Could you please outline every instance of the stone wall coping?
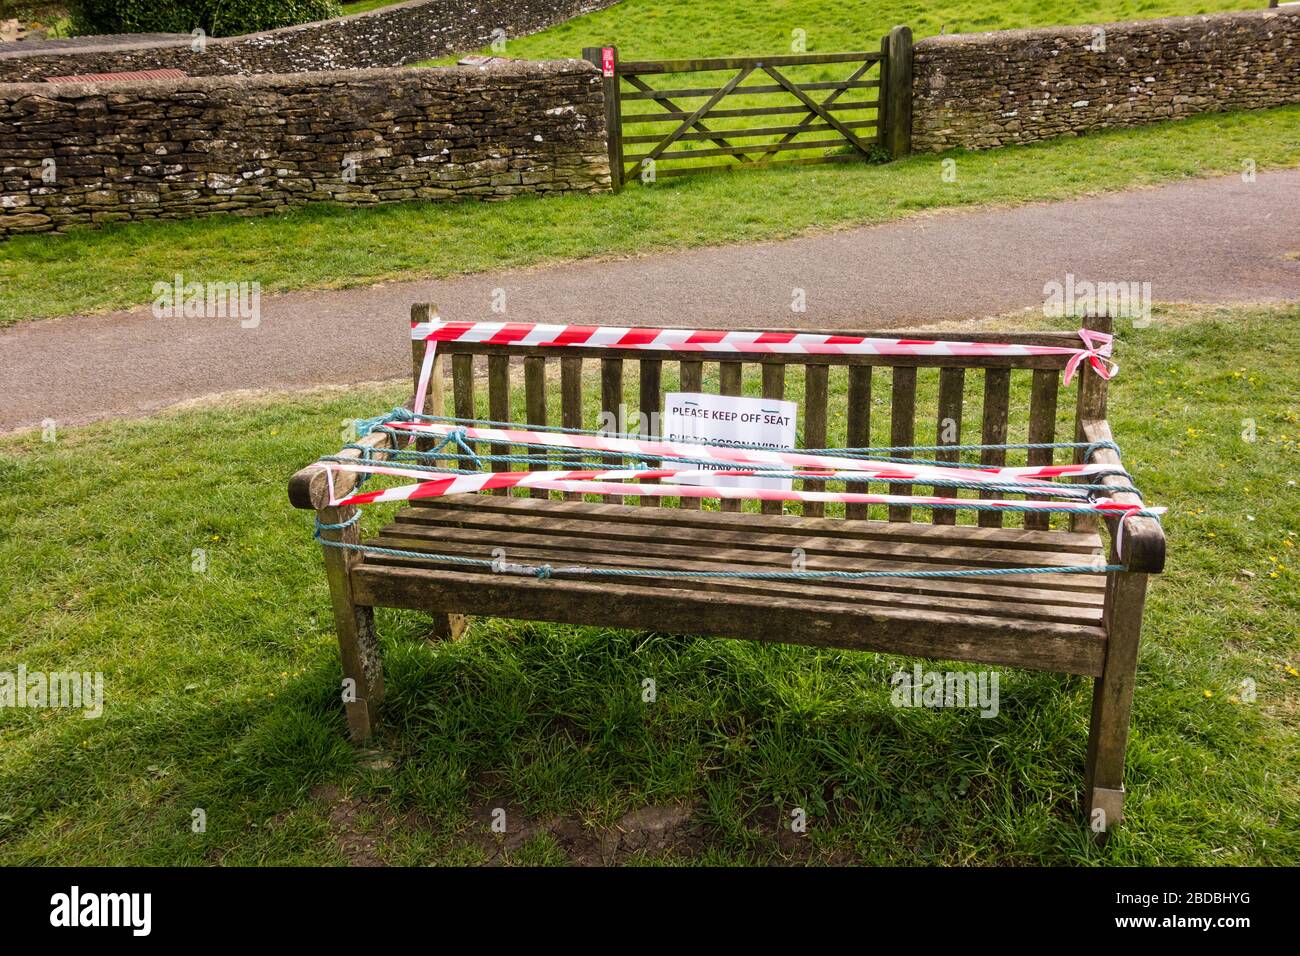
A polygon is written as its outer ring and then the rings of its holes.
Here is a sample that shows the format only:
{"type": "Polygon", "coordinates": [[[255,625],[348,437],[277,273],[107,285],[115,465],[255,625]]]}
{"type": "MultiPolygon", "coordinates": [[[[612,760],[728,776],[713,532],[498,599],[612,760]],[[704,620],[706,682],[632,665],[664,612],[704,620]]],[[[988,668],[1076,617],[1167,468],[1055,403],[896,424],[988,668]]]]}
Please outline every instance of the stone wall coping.
{"type": "Polygon", "coordinates": [[[940,47],[947,49],[1022,42],[1029,43],[1057,38],[1092,38],[1094,30],[1099,27],[1116,36],[1192,28],[1215,22],[1230,23],[1234,21],[1267,20],[1281,16],[1300,17],[1300,6],[1295,9],[1270,8],[1209,14],[1068,26],[1056,26],[970,33],[945,34],[923,38],[914,45],[919,52],[927,48],[940,47]]]}
{"type": "MultiPolygon", "coordinates": [[[[390,15],[394,12],[433,3],[437,0],[406,0],[402,2],[366,11],[251,33],[220,37],[207,37],[207,45],[223,46],[235,43],[255,42],[262,39],[273,39],[298,32],[321,29],[325,25],[337,22],[390,15]]],[[[0,50],[0,60],[59,53],[87,54],[109,52],[125,53],[190,45],[193,36],[186,34],[175,40],[160,40],[151,35],[143,34],[139,43],[90,44],[67,50],[35,49],[0,50]]]]}
{"type": "Polygon", "coordinates": [[[75,99],[115,92],[148,93],[152,92],[227,89],[263,89],[294,88],[325,83],[364,83],[371,80],[383,80],[421,78],[434,81],[444,77],[454,82],[473,72],[496,77],[597,74],[600,68],[585,60],[575,58],[543,61],[513,60],[498,61],[480,65],[429,67],[393,67],[268,74],[201,76],[171,79],[105,81],[55,84],[40,82],[0,84],[0,98],[12,101],[29,96],[39,96],[51,99],[75,99]]]}

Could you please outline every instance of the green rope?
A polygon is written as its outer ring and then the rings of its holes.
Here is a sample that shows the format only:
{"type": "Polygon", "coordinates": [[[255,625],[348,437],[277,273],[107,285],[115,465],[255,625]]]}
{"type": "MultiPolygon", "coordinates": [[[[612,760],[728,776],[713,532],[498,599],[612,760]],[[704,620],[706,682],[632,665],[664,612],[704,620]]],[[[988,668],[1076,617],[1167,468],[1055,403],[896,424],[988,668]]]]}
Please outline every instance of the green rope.
{"type": "MultiPolygon", "coordinates": [[[[489,569],[548,580],[558,573],[599,577],[778,580],[990,577],[1038,573],[1093,574],[1124,570],[1123,564],[905,571],[692,571],[675,569],[591,568],[583,566],[519,565],[501,561],[382,547],[375,545],[337,541],[322,536],[323,531],[340,531],[356,524],[362,512],[357,511],[346,521],[330,525],[317,520],[313,536],[324,546],[370,554],[489,569]]],[[[395,438],[412,438],[413,432],[390,427],[393,421],[452,423],[459,426],[448,431],[434,449],[380,449],[352,442],[344,447],[359,451],[363,463],[395,462],[410,469],[437,474],[480,474],[484,462],[539,464],[577,469],[591,466],[582,462],[562,461],[555,456],[556,447],[539,443],[509,442],[511,446],[545,450],[548,455],[478,455],[468,442],[465,424],[546,432],[642,440],[650,436],[495,421],[490,419],[463,419],[419,414],[397,407],[388,414],[355,422],[359,439],[377,430],[395,438]],[[409,460],[469,460],[480,467],[474,470],[413,463],[409,460]]],[[[950,461],[880,456],[881,452],[1083,449],[1085,462],[1099,449],[1120,450],[1112,440],[1093,442],[1016,443],[992,445],[934,445],[801,449],[806,454],[822,454],[887,463],[953,466],[950,461]]],[[[1037,487],[983,483],[949,479],[841,477],[833,480],[964,488],[1004,493],[1052,495],[1063,498],[1089,498],[1092,491],[1140,493],[1125,470],[1117,468],[1102,475],[1129,478],[1128,487],[1092,483],[1037,487]]],[[[945,510],[1052,513],[1072,513],[1069,507],[1006,504],[992,505],[956,500],[952,504],[917,503],[911,507],[945,510]]],[[[651,455],[647,453],[564,450],[571,458],[574,451],[605,459],[610,457],[716,466],[717,460],[679,455],[651,455]]],[[[765,477],[828,480],[776,466],[754,465],[765,477]]],[[[355,463],[357,459],[326,455],[324,462],[355,463]]],[[[763,445],[735,444],[736,449],[771,451],[763,445]]],[[[1125,514],[1157,518],[1158,514],[1142,509],[1125,514]]],[[[706,440],[682,439],[678,444],[708,444],[706,440]]],[[[370,476],[363,473],[357,480],[358,486],[370,476]]]]}
{"type": "Polygon", "coordinates": [[[979,577],[1045,573],[1100,573],[1125,570],[1123,565],[1091,565],[1018,568],[994,568],[917,571],[692,571],[674,569],[592,568],[583,566],[519,565],[492,560],[334,541],[321,536],[320,531],[347,526],[318,524],[315,535],[322,545],[358,552],[463,566],[488,568],[503,573],[535,577],[540,580],[547,580],[557,573],[605,577],[648,577],[693,579],[804,580],[818,579],[857,580],[877,578],[924,578],[979,577]]]}
{"type": "MultiPolygon", "coordinates": [[[[679,464],[718,465],[717,459],[701,458],[679,455],[654,454],[632,450],[626,451],[597,451],[583,449],[593,456],[628,458],[658,462],[671,462],[679,464]]],[[[910,458],[896,458],[861,455],[840,455],[855,460],[877,461],[889,463],[921,465],[954,466],[952,462],[932,461],[910,458]]],[[[490,455],[486,456],[473,456],[478,460],[511,461],[535,461],[537,456],[490,455]]],[[[934,485],[940,483],[933,479],[912,478],[870,479],[893,483],[913,483],[927,485],[934,485]]],[[[554,450],[554,446],[537,443],[513,441],[509,445],[541,450],[554,450]]],[[[375,429],[396,438],[410,437],[411,432],[382,426],[375,429]]],[[[1114,476],[1128,478],[1131,486],[1132,477],[1124,469],[1116,468],[1097,473],[1101,477],[1114,476]]],[[[782,467],[777,465],[751,464],[738,464],[734,467],[768,471],[782,467]]],[[[432,452],[417,452],[421,457],[458,458],[463,456],[447,453],[436,455],[432,452]]],[[[801,450],[801,453],[837,453],[842,450],[801,450]]],[[[1104,486],[1105,490],[1116,491],[1126,491],[1130,487],[1118,488],[1104,486]]],[[[989,448],[1002,448],[1011,446],[981,446],[989,448]]],[[[755,450],[771,451],[772,448],[756,448],[755,450]]],[[[746,448],[740,445],[729,447],[746,448]]]]}
{"type": "MultiPolygon", "coordinates": [[[[794,479],[809,481],[856,483],[905,484],[974,490],[1007,494],[1032,494],[1082,500],[1088,500],[1090,491],[1123,492],[1139,493],[1135,487],[1099,484],[1037,485],[1027,490],[1025,484],[980,482],[956,479],[926,477],[872,477],[847,474],[832,478],[800,472],[756,467],[763,478],[794,479]]],[[[521,463],[554,466],[570,469],[593,469],[591,462],[557,462],[552,459],[523,456],[485,456],[475,456],[476,461],[521,463]]],[[[474,475],[483,473],[482,469],[468,469],[418,464],[400,461],[394,462],[404,468],[433,476],[444,475],[474,475]]],[[[356,464],[355,459],[338,456],[324,456],[318,460],[329,463],[356,464]]],[[[443,453],[437,457],[467,457],[443,453]]],[[[650,470],[633,466],[630,470],[650,470]]],[[[596,467],[609,467],[604,463],[596,467]]],[[[432,453],[416,453],[424,456],[432,453]]]]}
{"type": "MultiPolygon", "coordinates": [[[[654,436],[632,433],[569,428],[484,419],[436,416],[413,412],[403,407],[396,407],[387,415],[356,421],[358,437],[362,437],[389,421],[428,422],[459,425],[484,426],[541,432],[582,435],[635,440],[659,440],[654,436]]],[[[809,448],[800,450],[812,454],[842,453],[843,457],[866,457],[867,453],[894,451],[937,451],[1038,450],[1062,448],[1085,449],[1085,458],[1089,458],[1098,449],[1105,448],[1119,452],[1119,446],[1110,439],[1093,442],[1009,443],[997,444],[933,445],[917,445],[835,448],[809,448]]],[[[727,446],[741,449],[770,451],[771,447],[756,444],[734,443],[727,446]]],[[[709,440],[685,437],[673,440],[680,444],[710,444],[709,440]]],[[[392,430],[387,432],[409,437],[411,432],[404,430],[392,430]]],[[[936,464],[952,464],[940,461],[936,464]]]]}

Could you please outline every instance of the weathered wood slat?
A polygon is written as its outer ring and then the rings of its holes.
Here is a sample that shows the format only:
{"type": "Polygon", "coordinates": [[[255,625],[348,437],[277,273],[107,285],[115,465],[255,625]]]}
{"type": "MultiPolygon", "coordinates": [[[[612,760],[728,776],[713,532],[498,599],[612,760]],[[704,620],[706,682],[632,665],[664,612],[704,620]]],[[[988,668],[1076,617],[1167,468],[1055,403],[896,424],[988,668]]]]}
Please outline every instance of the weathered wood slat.
{"type": "MultiPolygon", "coordinates": [[[[451,357],[453,402],[454,416],[460,419],[472,419],[477,418],[475,404],[474,357],[469,354],[456,354],[451,357]]],[[[472,464],[463,461],[456,463],[458,467],[472,468],[472,464]]],[[[478,452],[480,447],[479,443],[470,443],[470,447],[478,452]]]]}
{"type": "MultiPolygon", "coordinates": [[[[546,394],[546,358],[539,356],[529,356],[524,359],[526,416],[528,424],[544,426],[548,424],[546,394]]],[[[532,489],[529,496],[533,498],[545,499],[550,497],[550,492],[542,489],[532,489]]],[[[529,466],[530,470],[539,470],[550,466],[529,466]]]]}
{"type": "MultiPolygon", "coordinates": [[[[988,369],[985,373],[981,444],[990,445],[1004,444],[1007,440],[1010,379],[1010,369],[988,369]]],[[[981,465],[1000,466],[1006,464],[1006,449],[983,449],[981,453],[981,465]]],[[[1002,527],[1004,516],[1001,512],[979,512],[978,525],[985,527],[1002,527]]]]}
{"type": "MultiPolygon", "coordinates": [[[[488,522],[456,521],[435,513],[436,520],[426,519],[423,511],[399,512],[397,519],[372,540],[372,544],[436,554],[485,555],[502,545],[519,561],[610,567],[678,567],[684,570],[790,571],[789,550],[755,545],[749,540],[709,542],[694,536],[680,539],[624,534],[620,525],[575,523],[552,528],[528,523],[516,533],[488,522]]],[[[997,609],[986,609],[989,613],[1012,614],[1023,605],[1047,605],[1074,610],[1052,612],[1085,619],[1097,619],[1104,599],[1104,587],[1066,588],[1051,575],[1018,575],[1013,578],[877,578],[858,580],[796,580],[779,583],[788,588],[834,589],[852,592],[892,592],[997,602],[997,609]]],[[[962,564],[940,555],[929,559],[923,548],[909,558],[877,553],[866,541],[854,541],[855,548],[841,554],[837,538],[806,538],[806,567],[815,570],[908,571],[936,571],[962,564]]],[[[694,581],[676,580],[672,587],[695,587],[694,581]]],[[[717,580],[714,587],[731,587],[732,581],[717,580]]],[[[386,562],[386,555],[375,554],[371,561],[386,562]]]]}
{"type": "MultiPolygon", "coordinates": [[[[853,366],[848,369],[847,410],[847,447],[870,447],[871,366],[853,366]]],[[[869,517],[869,506],[860,504],[847,504],[845,514],[848,519],[865,519],[869,517]]]]}
{"type": "MultiPolygon", "coordinates": [[[[621,102],[653,100],[662,100],[677,97],[685,98],[710,96],[717,91],[718,86],[659,90],[646,88],[631,92],[621,92],[620,97],[621,102]]],[[[842,80],[803,82],[796,84],[804,91],[838,90],[876,88],[880,86],[880,81],[842,80]]],[[[779,84],[757,84],[736,87],[733,91],[733,95],[785,93],[787,88],[779,84]]]]}
{"type": "Polygon", "coordinates": [[[655,156],[651,153],[626,155],[625,162],[638,162],[645,159],[671,160],[704,158],[727,155],[735,155],[761,151],[765,153],[814,149],[838,148],[845,145],[844,139],[826,139],[811,141],[794,141],[783,144],[756,144],[737,146],[698,148],[663,152],[655,156]]]}
{"type": "MultiPolygon", "coordinates": [[[[902,557],[923,552],[929,559],[941,555],[957,563],[1088,564],[1101,553],[1101,536],[1051,531],[1024,531],[1018,528],[981,528],[965,524],[947,529],[924,523],[848,522],[835,518],[805,518],[799,515],[724,515],[717,511],[691,511],[534,501],[524,498],[487,498],[472,495],[412,500],[407,519],[478,527],[572,528],[583,533],[642,541],[674,540],[755,546],[787,552],[793,544],[826,537],[828,548],[902,557]]],[[[1100,580],[1053,578],[1061,588],[1102,588],[1100,580]]]]}
{"type": "Polygon", "coordinates": [[[753,160],[739,164],[675,167],[657,170],[656,175],[659,179],[702,173],[743,171],[788,165],[812,165],[850,162],[857,163],[863,162],[863,155],[856,151],[852,153],[840,153],[828,155],[778,160],[753,160]]]}
{"type": "MultiPolygon", "coordinates": [[[[965,377],[963,369],[940,369],[938,404],[935,445],[949,444],[956,445],[961,444],[961,432],[965,377]]],[[[956,525],[956,512],[951,510],[934,510],[931,522],[936,525],[956,525]]],[[[940,451],[935,454],[935,460],[957,463],[961,455],[955,451],[940,451]]],[[[956,489],[947,488],[941,493],[952,496],[959,496],[956,489]]]]}
{"type": "MultiPolygon", "coordinates": [[[[509,357],[506,353],[497,354],[488,354],[488,382],[489,418],[496,421],[507,422],[511,421],[510,401],[510,378],[509,357]]],[[[490,455],[509,455],[513,453],[512,446],[501,444],[490,445],[490,455]]],[[[492,469],[498,471],[516,470],[510,462],[492,462],[492,469]]],[[[508,489],[495,489],[492,494],[504,497],[508,495],[508,489]]]]}
{"type": "MultiPolygon", "coordinates": [[[[583,398],[582,379],[583,359],[565,356],[560,359],[561,371],[561,423],[563,428],[570,430],[583,430],[583,398]]],[[[565,500],[576,501],[581,500],[582,494],[575,492],[569,492],[564,495],[565,500]]]]}
{"type": "MultiPolygon", "coordinates": [[[[785,392],[785,365],[770,364],[762,366],[762,394],[764,398],[783,401],[785,392]]],[[[783,502],[775,501],[762,501],[760,507],[761,513],[770,515],[783,513],[783,502]]]]}
{"type": "MultiPolygon", "coordinates": [[[[624,402],[623,359],[611,358],[601,358],[601,409],[606,423],[601,430],[607,433],[617,433],[622,427],[624,402]]],[[[618,456],[604,456],[608,468],[619,468],[624,460],[618,456]]],[[[607,502],[620,503],[624,500],[623,496],[606,495],[601,497],[607,502]]]]}
{"type": "MultiPolygon", "coordinates": [[[[643,359],[639,364],[639,395],[641,422],[641,435],[658,437],[655,423],[659,420],[660,410],[662,402],[662,359],[643,359]]],[[[665,499],[646,495],[640,499],[641,506],[658,507],[665,505],[665,499]]],[[[656,467],[657,461],[649,460],[645,463],[650,467],[656,467]]],[[[657,479],[648,483],[658,484],[657,479]]]]}
{"type": "MultiPolygon", "coordinates": [[[[720,137],[731,139],[741,139],[749,137],[825,132],[834,130],[829,124],[811,123],[807,125],[793,124],[780,126],[716,129],[711,128],[706,132],[687,133],[679,137],[679,141],[716,141],[720,137]]],[[[657,142],[662,138],[662,134],[638,134],[624,137],[624,143],[642,143],[657,142]]],[[[853,129],[862,129],[873,128],[877,125],[875,119],[850,121],[843,124],[853,129]]],[[[747,147],[753,151],[757,152],[766,148],[764,144],[754,144],[747,147]]]]}
{"type": "MultiPolygon", "coordinates": [[[[1106,421],[1107,415],[1107,382],[1089,368],[1085,361],[1077,371],[1077,391],[1074,442],[1086,442],[1085,423],[1106,421]]],[[[1100,522],[1094,515],[1070,515],[1070,529],[1083,532],[1100,529],[1100,522]]],[[[1086,316],[1082,323],[1084,328],[1109,334],[1113,332],[1112,318],[1105,316],[1086,316]]],[[[1086,449],[1080,448],[1075,450],[1074,462],[1080,463],[1084,461],[1086,449]]]]}
{"type": "MultiPolygon", "coordinates": [[[[891,446],[909,446],[915,444],[915,409],[917,377],[915,368],[899,367],[894,370],[891,397],[891,446]]],[[[888,506],[889,521],[908,522],[912,521],[912,509],[908,506],[888,506]]],[[[890,484],[890,494],[911,495],[913,491],[911,484],[890,484]]],[[[908,458],[914,457],[911,452],[892,452],[891,456],[908,458]]]]}
{"type": "MultiPolygon", "coordinates": [[[[709,119],[780,115],[797,115],[809,113],[808,107],[801,105],[712,109],[707,114],[709,119]]],[[[655,113],[639,113],[622,116],[622,124],[655,123],[690,120],[698,111],[688,113],[684,111],[663,112],[655,113]]],[[[843,111],[874,110],[879,104],[879,100],[856,100],[848,102],[837,102],[826,107],[827,110],[843,111]]]]}
{"type": "Polygon", "coordinates": [[[709,592],[619,584],[619,600],[611,600],[608,584],[490,574],[471,574],[410,568],[363,565],[352,575],[356,600],[370,605],[494,615],[498,617],[638,628],[652,620],[659,631],[810,644],[915,655],[939,659],[956,659],[1092,675],[1101,672],[1104,643],[1101,628],[1048,622],[981,619],[973,615],[869,607],[858,603],[818,604],[709,592]]]}
{"type": "Polygon", "coordinates": [[[457,354],[452,356],[453,400],[456,418],[471,419],[477,418],[475,403],[474,358],[472,354],[457,354]]]}
{"type": "MultiPolygon", "coordinates": [[[[828,365],[808,365],[805,370],[804,423],[804,447],[826,448],[827,434],[828,377],[829,369],[828,365]]],[[[825,505],[820,502],[804,502],[803,515],[822,518],[825,512],[825,505]]],[[[804,481],[804,487],[811,492],[825,490],[825,483],[818,481],[804,481]]],[[[857,485],[858,490],[863,486],[857,485]]]]}
{"type": "MultiPolygon", "coordinates": [[[[721,361],[720,366],[720,395],[726,395],[737,396],[741,394],[743,369],[742,363],[734,361],[721,361]]],[[[720,507],[723,512],[740,512],[742,508],[742,502],[734,499],[721,499],[720,507]]]]}
{"type": "MultiPolygon", "coordinates": [[[[790,565],[770,560],[733,562],[731,554],[709,552],[654,554],[649,551],[670,551],[674,549],[646,546],[633,553],[599,542],[592,548],[584,542],[536,538],[504,540],[468,532],[453,531],[437,537],[410,533],[408,526],[390,526],[374,543],[382,547],[467,558],[482,557],[485,548],[505,547],[509,561],[536,566],[547,564],[553,568],[582,567],[597,569],[634,568],[651,573],[637,578],[635,583],[647,586],[707,590],[720,593],[804,599],[808,601],[852,601],[882,607],[914,608],[921,611],[934,610],[940,603],[930,596],[890,590],[887,577],[860,582],[840,581],[772,581],[757,579],[674,578],[670,571],[787,571],[790,565]]],[[[976,593],[948,593],[941,600],[943,610],[992,618],[1100,625],[1102,614],[1101,604],[1082,605],[1018,599],[1011,601],[976,593]]],[[[367,563],[400,566],[463,568],[432,558],[426,560],[377,554],[367,563]]],[[[810,570],[834,569],[835,561],[811,559],[806,566],[810,570]]],[[[592,577],[557,571],[557,577],[590,581],[592,577]]]]}
{"type": "MultiPolygon", "coordinates": [[[[411,340],[412,356],[412,381],[413,385],[411,411],[422,414],[442,415],[445,405],[444,367],[447,363],[441,351],[435,353],[423,406],[416,409],[414,398],[418,391],[418,383],[421,377],[423,361],[426,353],[427,342],[418,340],[411,340]]],[[[438,317],[436,307],[428,303],[414,303],[410,309],[411,324],[420,324],[436,321],[438,317]]],[[[418,450],[427,450],[433,446],[429,439],[421,437],[413,445],[418,450]]]]}
{"type": "MultiPolygon", "coordinates": [[[[411,538],[415,549],[434,552],[450,541],[488,554],[495,545],[529,550],[588,551],[593,557],[616,555],[635,565],[650,558],[693,562],[702,569],[790,570],[789,554],[792,543],[804,549],[810,570],[861,570],[884,571],[937,570],[970,567],[1026,567],[1101,564],[1100,552],[1083,555],[944,543],[940,541],[902,542],[883,539],[812,536],[796,539],[786,535],[733,531],[711,538],[703,528],[685,529],[566,519],[550,523],[536,515],[514,516],[518,524],[505,525],[506,516],[416,508],[402,510],[374,542],[394,537],[411,538]]],[[[1100,577],[1075,579],[1037,573],[993,578],[905,578],[784,582],[791,586],[827,587],[943,594],[999,599],[1006,613],[1013,613],[1018,603],[1034,602],[1093,609],[1100,607],[1104,588],[1100,577]]],[[[571,555],[561,560],[571,564],[583,561],[571,555]]]]}
{"type": "Polygon", "coordinates": [[[764,65],[784,66],[825,64],[866,61],[873,62],[881,59],[882,55],[876,51],[855,51],[823,54],[793,54],[769,56],[705,58],[644,61],[628,61],[618,64],[619,76],[634,74],[665,74],[731,70],[764,65]]]}
{"type": "MultiPolygon", "coordinates": [[[[869,354],[863,355],[810,355],[801,353],[747,352],[727,352],[726,359],[747,364],[819,364],[856,366],[993,368],[1064,368],[1068,357],[1056,355],[1014,356],[934,356],[869,354]]],[[[586,348],[578,346],[539,346],[497,345],[452,341],[439,344],[439,352],[446,355],[462,352],[513,357],[532,354],[553,357],[566,355],[593,358],[645,359],[649,350],[633,348],[586,348]]],[[[936,341],[1006,342],[1055,346],[1069,343],[1054,336],[1004,336],[972,335],[941,338],[936,341]]],[[[897,338],[897,330],[842,332],[846,335],[897,338]]],[[[670,358],[671,352],[663,352],[661,357],[670,358]]],[[[708,357],[716,361],[716,354],[708,357]]]]}
{"type": "MultiPolygon", "coordinates": [[[[702,392],[703,370],[703,364],[701,360],[685,359],[680,361],[679,384],[679,392],[698,393],[702,392]]],[[[702,501],[698,498],[679,498],[678,509],[699,511],[702,507],[702,501]]]]}
{"type": "MultiPolygon", "coordinates": [[[[1032,444],[1055,442],[1055,435],[1060,375],[1053,370],[1034,370],[1032,380],[1029,415],[1028,442],[1032,444]]],[[[1054,463],[1054,450],[1050,448],[1028,450],[1027,463],[1034,466],[1046,466],[1054,463]]],[[[1026,513],[1024,517],[1024,527],[1033,529],[1044,530],[1050,527],[1050,515],[1026,513]]],[[[1042,496],[1028,496],[1028,500],[1044,500],[1042,496]]]]}

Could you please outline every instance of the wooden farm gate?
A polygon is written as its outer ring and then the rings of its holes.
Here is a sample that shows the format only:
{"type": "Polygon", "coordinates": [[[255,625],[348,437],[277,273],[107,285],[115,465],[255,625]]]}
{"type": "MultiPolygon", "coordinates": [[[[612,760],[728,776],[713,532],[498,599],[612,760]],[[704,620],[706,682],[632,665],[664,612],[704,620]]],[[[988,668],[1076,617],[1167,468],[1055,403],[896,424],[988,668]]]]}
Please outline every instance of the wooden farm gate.
{"type": "Polygon", "coordinates": [[[615,46],[584,48],[583,57],[602,68],[611,173],[615,190],[634,177],[645,182],[692,173],[760,168],[780,164],[811,164],[900,157],[910,150],[912,36],[908,27],[896,27],[882,40],[880,51],[620,62],[615,46]],[[839,78],[825,78],[829,72],[840,72],[839,78]]]}

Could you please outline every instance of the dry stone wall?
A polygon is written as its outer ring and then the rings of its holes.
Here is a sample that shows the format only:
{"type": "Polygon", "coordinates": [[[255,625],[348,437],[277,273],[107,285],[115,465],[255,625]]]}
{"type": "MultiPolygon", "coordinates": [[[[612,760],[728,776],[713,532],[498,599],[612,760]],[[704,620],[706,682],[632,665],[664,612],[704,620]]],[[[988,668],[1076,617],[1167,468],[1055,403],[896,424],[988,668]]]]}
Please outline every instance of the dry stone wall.
{"type": "Polygon", "coordinates": [[[412,0],[369,12],[248,35],[226,38],[208,38],[201,45],[188,37],[147,37],[133,46],[127,38],[117,37],[114,43],[65,44],[13,43],[0,45],[0,82],[40,82],[46,77],[175,68],[194,76],[300,72],[397,66],[488,45],[501,32],[509,53],[509,39],[532,33],[576,16],[612,5],[616,0],[412,0]]]}
{"type": "Polygon", "coordinates": [[[484,67],[366,70],[154,81],[141,83],[23,84],[0,86],[0,236],[127,220],[192,217],[217,212],[260,214],[315,200],[362,204],[413,199],[504,198],[520,194],[603,190],[610,186],[601,79],[595,67],[581,60],[497,63],[484,67]]]}
{"type": "Polygon", "coordinates": [[[1107,24],[932,37],[917,42],[914,53],[912,149],[933,152],[955,147],[985,148],[1077,134],[1108,127],[1137,125],[1207,112],[1262,108],[1300,102],[1300,7],[1107,24]]]}

